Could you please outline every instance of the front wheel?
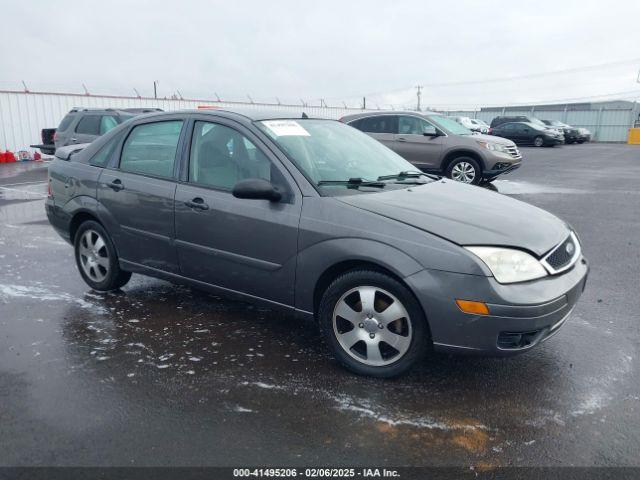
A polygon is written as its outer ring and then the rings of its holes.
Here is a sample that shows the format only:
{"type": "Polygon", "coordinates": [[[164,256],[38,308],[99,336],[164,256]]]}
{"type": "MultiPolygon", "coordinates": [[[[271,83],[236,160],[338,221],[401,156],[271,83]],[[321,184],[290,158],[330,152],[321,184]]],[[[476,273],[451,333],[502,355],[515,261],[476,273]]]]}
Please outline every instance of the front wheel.
{"type": "Polygon", "coordinates": [[[482,178],[480,168],[477,161],[470,157],[456,157],[450,164],[447,169],[447,177],[459,182],[476,185],[479,184],[482,178]]]}
{"type": "Polygon", "coordinates": [[[79,226],[75,236],[74,247],[77,266],[80,273],[85,282],[92,288],[99,291],[106,291],[118,289],[126,284],[131,277],[131,273],[120,269],[116,252],[111,239],[102,225],[95,221],[86,221],[79,226]]]}
{"type": "Polygon", "coordinates": [[[543,137],[539,136],[537,136],[534,138],[533,145],[536,147],[540,147],[544,146],[544,141],[543,137]]]}
{"type": "Polygon", "coordinates": [[[355,270],[344,274],[336,279],[328,288],[322,298],[318,314],[321,329],[325,339],[335,357],[343,366],[358,374],[387,378],[399,375],[407,371],[418,359],[422,358],[430,341],[429,332],[424,314],[421,307],[413,295],[403,284],[383,273],[367,270],[355,270]]]}

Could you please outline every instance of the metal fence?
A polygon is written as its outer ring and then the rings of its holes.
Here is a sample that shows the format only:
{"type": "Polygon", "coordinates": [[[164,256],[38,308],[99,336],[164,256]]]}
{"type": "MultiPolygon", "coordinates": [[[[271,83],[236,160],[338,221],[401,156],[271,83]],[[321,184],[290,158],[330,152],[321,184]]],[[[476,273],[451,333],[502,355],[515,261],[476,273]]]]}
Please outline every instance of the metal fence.
{"type": "Polygon", "coordinates": [[[467,111],[447,111],[445,115],[454,116],[465,116],[482,120],[490,125],[492,119],[499,115],[518,116],[529,116],[547,120],[558,120],[573,126],[586,128],[592,132],[592,140],[600,142],[627,142],[629,128],[633,127],[640,111],[637,107],[623,108],[607,108],[576,110],[567,108],[563,110],[540,107],[518,110],[506,107],[501,109],[497,108],[467,111]]]}
{"type": "Polygon", "coordinates": [[[224,102],[202,99],[159,99],[140,97],[112,96],[10,91],[0,91],[0,150],[8,149],[15,152],[21,150],[31,150],[28,145],[41,143],[41,128],[56,128],[64,116],[74,107],[87,108],[160,108],[166,111],[186,109],[195,109],[206,106],[223,108],[266,110],[276,110],[286,112],[305,112],[310,116],[318,116],[335,119],[347,114],[362,111],[361,109],[322,106],[294,105],[240,102],[224,102]]]}
{"type": "MultiPolygon", "coordinates": [[[[131,108],[154,107],[169,111],[184,109],[196,109],[204,106],[264,110],[277,110],[285,112],[305,112],[309,115],[336,119],[344,115],[363,111],[355,108],[239,102],[225,102],[207,99],[158,99],[143,97],[109,96],[41,92],[0,91],[0,150],[8,149],[15,152],[21,150],[30,150],[29,145],[41,143],[40,132],[42,128],[55,128],[67,112],[75,107],[88,108],[131,108]]],[[[567,107],[563,110],[540,107],[517,110],[512,107],[484,109],[467,111],[447,111],[442,113],[452,116],[467,116],[481,119],[488,123],[496,116],[505,114],[534,116],[541,119],[559,120],[577,127],[584,127],[593,132],[593,141],[618,142],[626,142],[628,135],[628,129],[634,125],[640,111],[637,107],[627,108],[602,108],[595,110],[574,110],[567,107]]]]}

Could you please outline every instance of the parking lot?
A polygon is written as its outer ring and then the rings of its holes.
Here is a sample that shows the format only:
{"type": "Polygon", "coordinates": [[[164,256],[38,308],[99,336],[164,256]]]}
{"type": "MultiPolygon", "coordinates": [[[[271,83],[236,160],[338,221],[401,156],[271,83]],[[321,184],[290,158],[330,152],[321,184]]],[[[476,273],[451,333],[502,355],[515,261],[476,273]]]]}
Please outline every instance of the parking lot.
{"type": "Polygon", "coordinates": [[[271,311],[137,275],[120,293],[100,294],[89,290],[76,271],[72,248],[57,236],[46,220],[43,203],[46,192],[46,163],[0,165],[0,465],[334,465],[440,465],[482,468],[517,465],[640,465],[640,402],[638,286],[640,282],[640,148],[626,145],[587,144],[548,148],[523,148],[524,162],[519,170],[493,183],[497,190],[548,210],[569,222],[578,232],[592,269],[586,289],[572,316],[557,336],[525,355],[506,359],[431,355],[408,375],[390,381],[353,376],[338,366],[327,354],[316,326],[271,311]]]}

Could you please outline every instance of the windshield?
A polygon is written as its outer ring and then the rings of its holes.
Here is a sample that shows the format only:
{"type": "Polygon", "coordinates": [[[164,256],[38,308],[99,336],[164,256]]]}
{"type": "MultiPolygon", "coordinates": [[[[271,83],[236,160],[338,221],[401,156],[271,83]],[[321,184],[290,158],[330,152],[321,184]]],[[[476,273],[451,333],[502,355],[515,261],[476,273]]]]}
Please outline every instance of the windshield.
{"type": "Polygon", "coordinates": [[[533,123],[540,126],[547,128],[549,126],[540,120],[536,118],[531,118],[531,123],[533,123]]]}
{"type": "Polygon", "coordinates": [[[439,115],[431,115],[427,117],[427,118],[438,127],[449,132],[453,134],[460,135],[472,135],[473,132],[457,122],[452,118],[439,115]]]}
{"type": "MultiPolygon", "coordinates": [[[[416,171],[415,167],[398,155],[374,139],[354,128],[340,122],[331,120],[305,119],[294,120],[284,119],[255,122],[257,126],[271,138],[287,155],[294,164],[317,186],[321,182],[344,181],[357,178],[366,181],[374,181],[383,176],[396,175],[404,171],[416,171]]],[[[345,189],[345,185],[334,185],[330,188],[345,189]]]]}

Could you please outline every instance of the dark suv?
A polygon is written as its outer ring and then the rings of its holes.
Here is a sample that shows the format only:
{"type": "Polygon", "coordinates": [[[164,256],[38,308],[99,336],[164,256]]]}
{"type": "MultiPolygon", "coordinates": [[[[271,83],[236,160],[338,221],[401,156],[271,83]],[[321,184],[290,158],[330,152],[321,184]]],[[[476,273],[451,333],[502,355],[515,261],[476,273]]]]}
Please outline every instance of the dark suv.
{"type": "Polygon", "coordinates": [[[102,109],[74,108],[63,118],[53,137],[55,148],[75,144],[80,144],[89,143],[125,121],[138,115],[162,110],[151,108],[113,109],[112,108],[102,109]]]}
{"type": "Polygon", "coordinates": [[[317,322],[336,359],[358,373],[387,377],[399,374],[421,358],[430,346],[442,351],[514,355],[528,350],[558,332],[583,291],[588,269],[577,237],[570,226],[550,213],[498,193],[416,171],[412,164],[364,133],[337,121],[255,110],[245,114],[218,110],[152,114],[125,122],[72,156],[75,146],[62,147],[49,167],[50,188],[45,207],[51,224],[73,246],[80,275],[91,288],[102,291],[122,288],[134,271],[259,303],[317,322]]]}
{"type": "Polygon", "coordinates": [[[564,143],[564,135],[555,130],[549,129],[534,123],[524,122],[507,122],[491,128],[491,134],[500,137],[509,139],[517,144],[532,145],[538,147],[559,145],[564,143]]]}

